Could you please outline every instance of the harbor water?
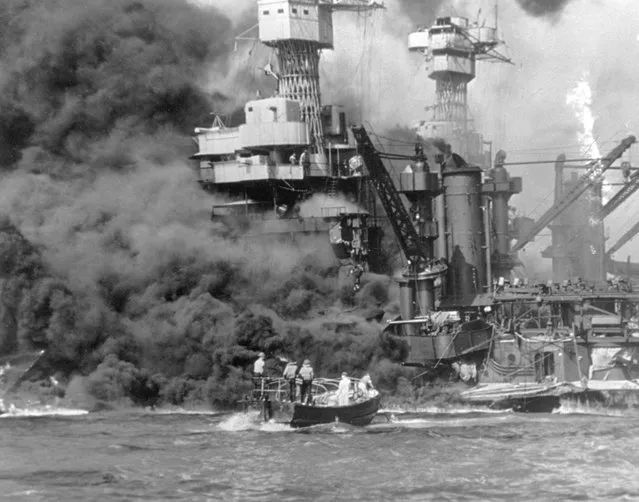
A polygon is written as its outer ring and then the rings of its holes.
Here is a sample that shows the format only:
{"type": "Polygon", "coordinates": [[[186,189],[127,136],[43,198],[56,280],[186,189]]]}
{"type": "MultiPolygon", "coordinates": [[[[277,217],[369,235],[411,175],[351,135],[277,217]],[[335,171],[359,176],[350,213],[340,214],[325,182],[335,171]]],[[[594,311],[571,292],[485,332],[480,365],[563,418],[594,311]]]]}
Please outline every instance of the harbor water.
{"type": "Polygon", "coordinates": [[[530,500],[639,500],[639,413],[617,412],[565,405],[557,414],[523,414],[464,409],[384,410],[369,427],[358,428],[337,424],[294,430],[283,424],[260,424],[249,415],[175,410],[128,410],[86,414],[79,410],[56,408],[15,409],[0,418],[0,499],[14,501],[160,500],[317,501],[530,500]]]}

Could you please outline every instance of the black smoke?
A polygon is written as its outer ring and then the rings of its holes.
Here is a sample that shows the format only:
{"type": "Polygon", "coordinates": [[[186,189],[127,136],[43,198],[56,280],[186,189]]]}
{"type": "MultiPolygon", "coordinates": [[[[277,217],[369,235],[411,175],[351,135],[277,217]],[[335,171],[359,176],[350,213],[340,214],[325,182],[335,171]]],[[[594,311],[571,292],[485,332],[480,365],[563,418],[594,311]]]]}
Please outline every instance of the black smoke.
{"type": "MultiPolygon", "coordinates": [[[[227,238],[227,231],[210,222],[211,196],[202,191],[186,159],[196,150],[190,137],[194,127],[210,123],[209,112],[225,100],[236,98],[215,86],[228,75],[234,35],[240,31],[223,15],[213,9],[203,10],[184,0],[17,0],[0,4],[0,147],[7,147],[0,176],[0,214],[9,218],[0,222],[0,346],[5,351],[47,348],[40,370],[43,377],[53,373],[77,393],[80,387],[101,401],[125,399],[142,404],[191,400],[230,405],[250,383],[250,366],[257,353],[312,359],[318,373],[370,370],[391,388],[403,371],[391,362],[402,355],[403,346],[380,342],[380,324],[355,312],[345,321],[328,237],[266,246],[227,238]]],[[[388,302],[365,277],[353,308],[368,309],[388,302]]]]}
{"type": "Polygon", "coordinates": [[[229,53],[232,38],[230,21],[213,9],[204,10],[184,0],[115,0],[104,2],[98,0],[4,1],[0,7],[0,111],[3,118],[0,137],[3,154],[1,160],[4,165],[12,165],[22,156],[28,169],[37,161],[39,171],[50,172],[84,163],[96,168],[129,166],[140,153],[157,161],[165,159],[167,151],[185,146],[182,137],[205,119],[209,109],[208,97],[202,90],[201,84],[212,64],[229,53]],[[152,151],[140,152],[140,138],[147,139],[159,137],[152,151]]]}
{"type": "Polygon", "coordinates": [[[546,17],[555,18],[560,15],[571,0],[517,0],[519,6],[529,14],[536,17],[546,17]]]}
{"type": "Polygon", "coordinates": [[[446,3],[446,0],[400,0],[399,3],[401,10],[406,16],[414,21],[417,25],[429,27],[434,22],[436,17],[439,13],[441,6],[446,3]]]}

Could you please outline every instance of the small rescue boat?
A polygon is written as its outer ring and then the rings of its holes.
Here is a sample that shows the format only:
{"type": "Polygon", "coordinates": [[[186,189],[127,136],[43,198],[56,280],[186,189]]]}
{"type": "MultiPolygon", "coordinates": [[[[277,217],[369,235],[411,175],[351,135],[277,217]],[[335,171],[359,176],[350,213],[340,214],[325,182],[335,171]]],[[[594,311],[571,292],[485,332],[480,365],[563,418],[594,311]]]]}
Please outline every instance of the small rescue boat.
{"type": "Polygon", "coordinates": [[[363,392],[358,390],[359,379],[351,378],[348,405],[338,406],[336,397],[339,380],[327,379],[315,379],[313,383],[312,402],[308,404],[290,401],[288,393],[288,382],[281,378],[273,379],[263,378],[259,384],[262,384],[241,401],[245,411],[256,410],[260,411],[260,418],[266,421],[288,423],[291,427],[298,428],[337,422],[358,426],[369,425],[376,416],[381,404],[381,396],[377,390],[373,389],[363,392]]]}

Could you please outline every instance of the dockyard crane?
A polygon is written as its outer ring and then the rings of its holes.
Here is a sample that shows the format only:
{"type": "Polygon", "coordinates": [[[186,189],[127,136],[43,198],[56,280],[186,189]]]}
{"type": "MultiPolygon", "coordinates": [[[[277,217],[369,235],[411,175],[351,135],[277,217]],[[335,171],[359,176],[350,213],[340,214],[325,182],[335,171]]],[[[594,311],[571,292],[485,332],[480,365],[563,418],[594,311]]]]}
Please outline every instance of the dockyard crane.
{"type": "Polygon", "coordinates": [[[606,259],[611,259],[612,255],[622,247],[628,242],[634,238],[639,232],[639,222],[637,222],[626,232],[621,236],[617,242],[606,251],[605,255],[606,259]]]}
{"type": "Polygon", "coordinates": [[[635,170],[628,178],[624,185],[602,208],[598,215],[599,219],[604,219],[608,216],[629,198],[633,194],[639,189],[639,170],[635,170]]]}
{"type": "Polygon", "coordinates": [[[420,145],[416,146],[415,157],[377,152],[364,127],[352,127],[352,131],[358,146],[358,151],[365,166],[370,180],[385,210],[398,242],[408,262],[408,267],[394,278],[399,284],[401,317],[406,320],[412,319],[417,315],[428,315],[435,307],[435,282],[446,274],[448,267],[443,261],[434,259],[433,244],[438,235],[436,223],[432,220],[431,205],[432,196],[439,191],[437,175],[429,172],[428,165],[420,145]],[[418,171],[404,172],[400,175],[401,190],[411,201],[411,210],[417,209],[413,219],[406,208],[389,173],[381,160],[382,156],[388,159],[407,160],[415,161],[414,166],[418,171]],[[404,181],[408,181],[408,186],[404,186],[404,181]]]}
{"type": "MultiPolygon", "coordinates": [[[[368,171],[370,179],[386,212],[399,244],[409,263],[409,270],[412,266],[415,269],[429,265],[432,260],[432,253],[424,244],[423,240],[418,233],[393,181],[382,161],[380,153],[377,151],[364,127],[353,127],[352,131],[358,146],[358,150],[368,171]]],[[[410,160],[410,157],[396,156],[405,158],[410,160]]]]}
{"type": "Polygon", "coordinates": [[[597,161],[591,162],[587,167],[586,173],[582,176],[574,187],[559,201],[543,214],[527,233],[519,239],[512,249],[512,253],[520,250],[533,240],[535,236],[556,218],[560,215],[583,194],[597,183],[600,177],[616,160],[620,158],[627,149],[636,142],[635,136],[628,136],[619,145],[609,152],[607,156],[597,161]]]}

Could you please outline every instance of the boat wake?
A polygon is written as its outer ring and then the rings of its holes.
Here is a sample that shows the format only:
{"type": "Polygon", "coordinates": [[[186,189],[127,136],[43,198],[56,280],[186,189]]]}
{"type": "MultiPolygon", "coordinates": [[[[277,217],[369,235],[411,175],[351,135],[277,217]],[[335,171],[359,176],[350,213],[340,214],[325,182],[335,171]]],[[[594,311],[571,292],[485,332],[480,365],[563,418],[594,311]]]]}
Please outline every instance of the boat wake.
{"type": "Polygon", "coordinates": [[[215,417],[229,414],[229,412],[218,411],[210,410],[202,410],[186,409],[177,407],[179,408],[154,408],[156,409],[147,408],[145,411],[150,414],[157,415],[183,415],[204,416],[215,417]]]}
{"type": "Polygon", "coordinates": [[[295,430],[287,424],[273,421],[264,423],[261,419],[261,413],[257,411],[253,412],[241,413],[234,413],[216,425],[218,429],[229,432],[247,431],[248,430],[268,432],[285,432],[295,430]]]}
{"type": "Polygon", "coordinates": [[[456,415],[479,414],[497,414],[512,413],[513,409],[493,409],[486,407],[475,406],[463,407],[435,406],[429,406],[427,407],[404,408],[396,407],[386,408],[379,410],[379,414],[396,415],[418,414],[422,415],[426,414],[437,415],[456,415]]]}
{"type": "Polygon", "coordinates": [[[83,409],[69,408],[62,407],[51,405],[35,405],[24,407],[17,407],[11,403],[6,409],[4,413],[0,414],[0,418],[17,418],[38,417],[55,416],[62,417],[79,416],[88,414],[89,412],[83,409]]]}
{"type": "Polygon", "coordinates": [[[610,408],[598,403],[581,402],[574,400],[561,400],[559,408],[553,410],[552,414],[567,415],[593,415],[617,417],[621,417],[636,414],[631,411],[617,408],[610,408]]]}

